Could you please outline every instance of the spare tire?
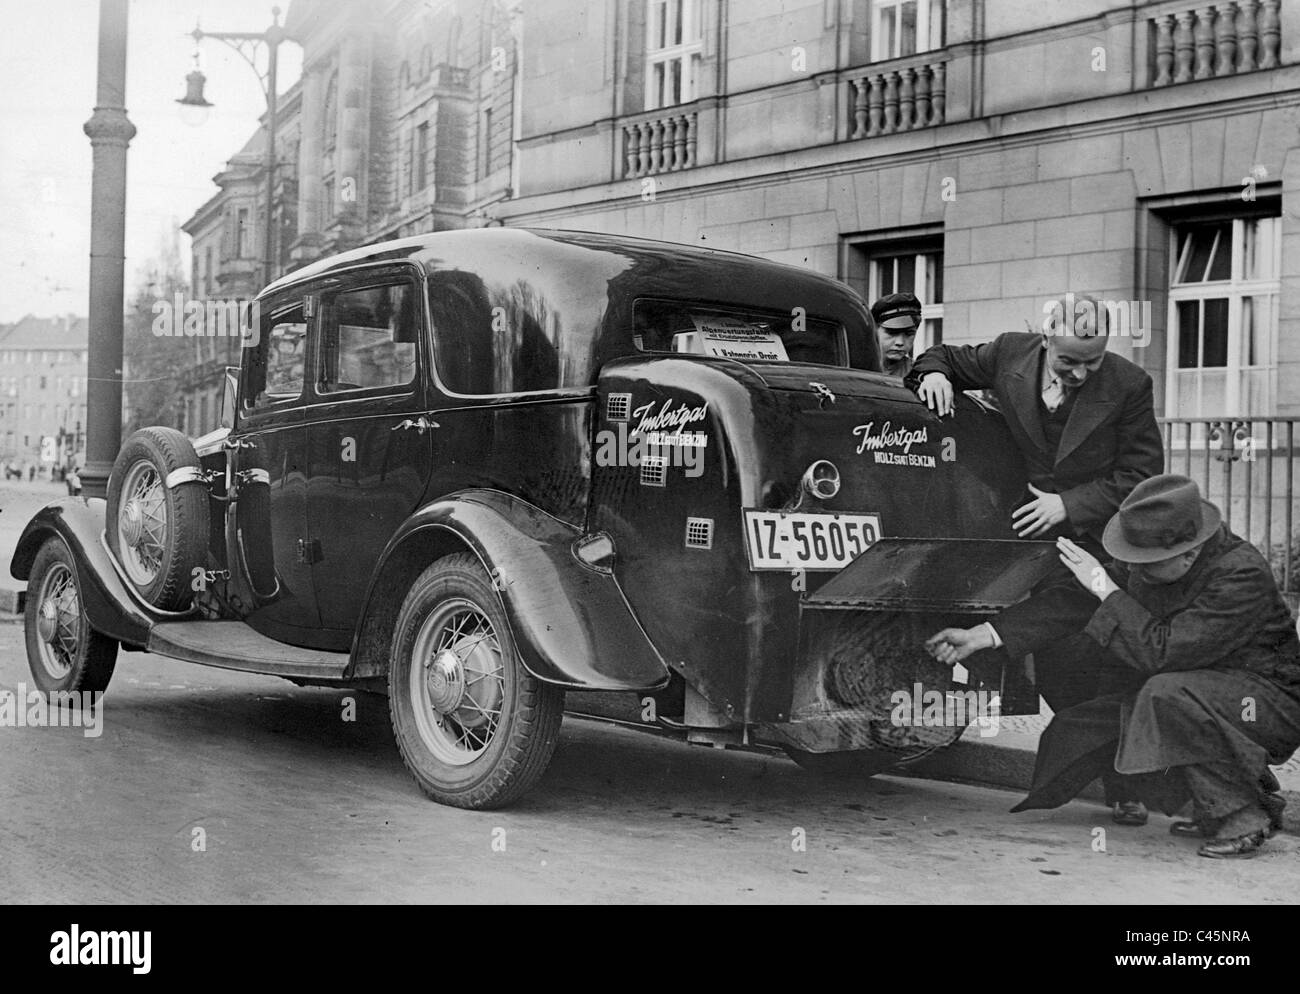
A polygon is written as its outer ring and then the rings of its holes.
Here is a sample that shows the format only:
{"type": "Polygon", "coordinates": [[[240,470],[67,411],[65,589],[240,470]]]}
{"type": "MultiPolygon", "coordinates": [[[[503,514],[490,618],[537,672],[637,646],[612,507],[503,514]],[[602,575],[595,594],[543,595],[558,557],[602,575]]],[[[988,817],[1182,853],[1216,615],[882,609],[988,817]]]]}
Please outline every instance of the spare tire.
{"type": "Polygon", "coordinates": [[[114,464],[107,492],[106,534],[108,543],[134,588],[150,604],[162,610],[182,610],[191,606],[193,569],[205,566],[209,532],[209,491],[195,472],[190,479],[167,486],[167,479],[179,470],[200,470],[200,461],[189,439],[179,431],[161,426],[138,430],[127,439],[114,464]]]}

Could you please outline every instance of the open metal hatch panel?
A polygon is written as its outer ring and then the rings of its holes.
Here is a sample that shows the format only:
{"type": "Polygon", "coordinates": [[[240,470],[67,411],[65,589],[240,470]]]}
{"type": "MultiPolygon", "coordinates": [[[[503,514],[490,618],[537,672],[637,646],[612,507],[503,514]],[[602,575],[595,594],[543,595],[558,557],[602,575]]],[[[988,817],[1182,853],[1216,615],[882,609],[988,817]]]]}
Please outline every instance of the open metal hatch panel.
{"type": "Polygon", "coordinates": [[[882,538],[812,594],[805,597],[800,606],[807,609],[917,612],[994,613],[1024,598],[1059,560],[1055,543],[1015,540],[882,538]]]}

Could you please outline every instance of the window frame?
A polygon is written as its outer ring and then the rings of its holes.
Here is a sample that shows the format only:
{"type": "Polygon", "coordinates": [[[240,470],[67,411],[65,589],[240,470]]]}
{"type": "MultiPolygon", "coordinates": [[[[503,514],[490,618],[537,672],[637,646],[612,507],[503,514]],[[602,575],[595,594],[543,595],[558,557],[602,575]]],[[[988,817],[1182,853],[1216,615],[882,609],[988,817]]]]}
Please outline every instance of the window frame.
{"type": "MultiPolygon", "coordinates": [[[[1168,257],[1164,417],[1185,420],[1220,420],[1228,418],[1267,418],[1275,416],[1280,335],[1281,276],[1281,215],[1252,212],[1226,216],[1188,217],[1169,225],[1168,257]],[[1189,227],[1231,221],[1232,244],[1228,279],[1174,282],[1185,264],[1179,253],[1179,241],[1189,227]],[[1272,221],[1272,243],[1269,247],[1272,277],[1247,279],[1244,274],[1246,224],[1263,220],[1272,221]],[[1244,350],[1242,316],[1245,298],[1267,302],[1265,348],[1268,361],[1249,364],[1241,362],[1244,350]],[[1205,347],[1204,313],[1206,301],[1227,299],[1226,365],[1204,366],[1205,347]],[[1180,340],[1179,303],[1200,302],[1196,366],[1180,367],[1180,340]],[[1221,370],[1224,377],[1224,413],[1205,413],[1203,374],[1221,370]],[[1252,373],[1263,374],[1265,398],[1262,412],[1252,413],[1241,409],[1243,380],[1252,373]],[[1180,404],[1179,374],[1198,374],[1185,402],[1180,404]],[[1189,412],[1178,409],[1185,406],[1194,408],[1189,412]]],[[[1207,273],[1213,260],[1209,259],[1206,266],[1207,273]]]]}
{"type": "Polygon", "coordinates": [[[645,0],[646,21],[643,108],[647,111],[660,110],[687,105],[698,99],[699,77],[703,61],[703,7],[706,0],[645,0]],[[664,10],[665,32],[664,42],[669,42],[671,21],[668,16],[675,10],[681,10],[682,41],[653,48],[657,10],[664,10]],[[681,99],[675,102],[666,102],[662,89],[668,86],[671,63],[680,63],[680,83],[681,99]],[[663,88],[656,88],[656,67],[665,66],[663,88]]]}
{"type": "Polygon", "coordinates": [[[395,267],[391,265],[349,271],[346,277],[335,280],[327,278],[312,287],[316,311],[315,324],[308,329],[311,370],[307,404],[311,406],[377,398],[393,398],[412,397],[420,392],[425,364],[425,342],[428,326],[424,300],[426,293],[424,282],[417,276],[417,267],[406,263],[395,267]],[[417,323],[415,331],[415,367],[410,382],[401,384],[390,384],[324,392],[320,389],[323,359],[325,321],[330,307],[327,298],[355,291],[402,284],[415,296],[412,305],[417,323]]]}
{"type": "Polygon", "coordinates": [[[258,345],[245,349],[240,364],[239,399],[235,421],[236,429],[259,425],[262,421],[283,413],[302,409],[309,401],[308,387],[314,323],[319,309],[308,303],[310,292],[303,288],[295,288],[279,296],[268,307],[264,301],[259,309],[265,316],[259,334],[258,345]],[[305,327],[303,358],[303,383],[296,397],[280,399],[255,407],[249,396],[249,379],[252,374],[251,354],[265,342],[269,342],[268,334],[282,315],[298,308],[302,308],[305,327]]]}
{"type": "Polygon", "coordinates": [[[868,0],[870,32],[870,54],[872,63],[890,61],[940,50],[945,46],[946,21],[946,0],[938,0],[940,17],[937,27],[931,23],[932,6],[935,0],[868,0]],[[902,33],[898,30],[902,9],[909,4],[916,4],[916,45],[914,51],[902,52],[902,33]],[[882,14],[887,9],[896,11],[893,51],[888,54],[881,54],[882,14]]]}

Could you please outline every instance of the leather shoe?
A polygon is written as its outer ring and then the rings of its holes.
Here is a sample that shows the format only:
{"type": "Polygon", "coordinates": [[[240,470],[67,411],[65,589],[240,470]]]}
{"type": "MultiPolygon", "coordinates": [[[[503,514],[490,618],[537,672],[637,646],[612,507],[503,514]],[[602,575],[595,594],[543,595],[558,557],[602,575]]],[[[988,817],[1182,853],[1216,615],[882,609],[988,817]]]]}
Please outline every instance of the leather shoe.
{"type": "Polygon", "coordinates": [[[1117,824],[1127,826],[1144,826],[1148,820],[1148,812],[1144,804],[1139,801],[1117,801],[1112,808],[1112,820],[1117,824]]]}
{"type": "Polygon", "coordinates": [[[1236,858],[1251,858],[1256,855],[1269,834],[1265,830],[1260,830],[1249,834],[1232,838],[1210,840],[1198,849],[1198,855],[1213,858],[1227,859],[1236,858]]]}

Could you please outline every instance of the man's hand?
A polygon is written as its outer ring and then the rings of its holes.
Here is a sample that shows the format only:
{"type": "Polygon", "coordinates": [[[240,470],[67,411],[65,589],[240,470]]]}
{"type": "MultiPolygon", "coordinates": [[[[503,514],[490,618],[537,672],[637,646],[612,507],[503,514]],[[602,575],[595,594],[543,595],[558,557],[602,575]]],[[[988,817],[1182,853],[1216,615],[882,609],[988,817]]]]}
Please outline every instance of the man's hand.
{"type": "Polygon", "coordinates": [[[918,397],[924,401],[930,409],[934,411],[941,417],[954,412],[954,395],[951,382],[945,374],[936,371],[927,373],[921,381],[917,390],[918,397]]]}
{"type": "Polygon", "coordinates": [[[1061,561],[1087,590],[1103,601],[1119,588],[1101,565],[1097,558],[1075,543],[1064,537],[1060,537],[1056,542],[1061,561]]]}
{"type": "Polygon", "coordinates": [[[1036,495],[1034,499],[1014,510],[1012,516],[1013,527],[1020,538],[1032,538],[1067,520],[1067,513],[1062,499],[1059,495],[1042,491],[1029,484],[1029,489],[1036,495]]]}
{"type": "Polygon", "coordinates": [[[993,639],[987,628],[982,624],[973,628],[966,629],[956,628],[946,628],[927,639],[924,645],[931,656],[940,662],[949,665],[955,665],[980,650],[994,647],[993,639]]]}

